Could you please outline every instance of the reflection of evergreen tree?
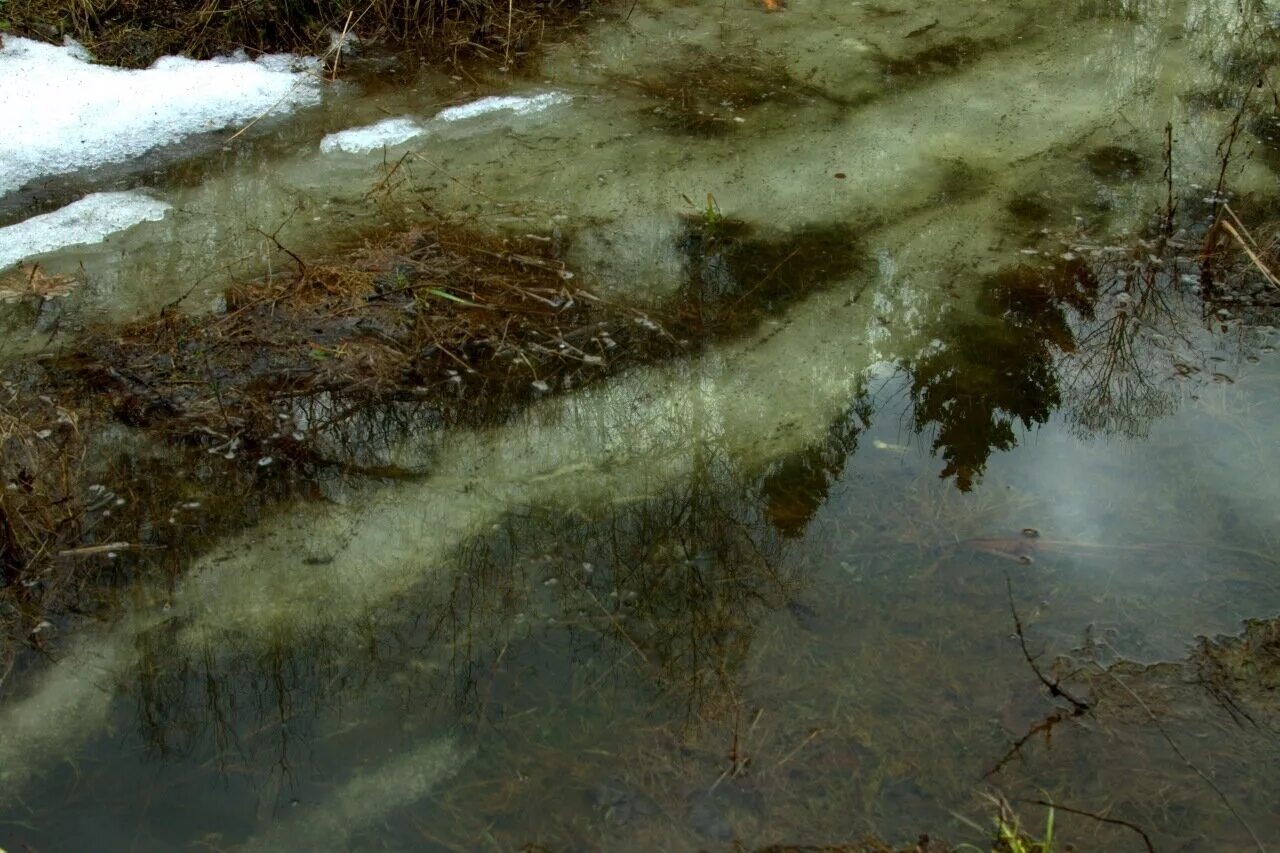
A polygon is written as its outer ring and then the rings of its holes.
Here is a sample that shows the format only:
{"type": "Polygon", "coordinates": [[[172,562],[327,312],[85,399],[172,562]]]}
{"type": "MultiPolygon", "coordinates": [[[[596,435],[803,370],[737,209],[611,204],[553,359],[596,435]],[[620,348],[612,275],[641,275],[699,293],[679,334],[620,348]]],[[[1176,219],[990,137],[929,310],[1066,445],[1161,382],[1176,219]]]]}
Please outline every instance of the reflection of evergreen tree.
{"type": "Polygon", "coordinates": [[[1045,422],[1061,400],[1055,361],[1058,354],[1074,352],[1075,340],[1068,318],[1068,309],[1087,317],[1098,286],[1087,265],[1078,259],[1047,270],[1020,268],[1000,272],[983,283],[977,313],[952,320],[934,332],[935,341],[906,369],[910,370],[915,430],[937,427],[933,447],[946,461],[941,477],[955,476],[957,487],[966,492],[981,475],[992,450],[1009,450],[1016,444],[1015,421],[1027,428],[1045,422]]]}

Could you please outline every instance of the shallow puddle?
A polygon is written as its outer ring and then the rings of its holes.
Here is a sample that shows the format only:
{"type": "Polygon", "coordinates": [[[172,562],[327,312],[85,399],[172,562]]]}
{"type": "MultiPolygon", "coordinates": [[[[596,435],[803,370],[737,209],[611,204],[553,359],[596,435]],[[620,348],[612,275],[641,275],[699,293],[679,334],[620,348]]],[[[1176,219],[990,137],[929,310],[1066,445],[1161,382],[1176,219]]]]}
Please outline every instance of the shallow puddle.
{"type": "MultiPolygon", "coordinates": [[[[1055,835],[1081,849],[1164,849],[1250,849],[1280,833],[1271,772],[1280,756],[1274,621],[1280,607],[1280,367],[1275,294],[1244,262],[1227,294],[1197,256],[1222,182],[1244,214],[1274,209],[1274,154],[1217,159],[1235,116],[1266,60],[1273,18],[1231,2],[882,4],[793,1],[783,9],[640,3],[553,50],[532,77],[476,83],[421,71],[382,86],[375,72],[327,92],[322,103],[227,148],[202,142],[159,155],[164,166],[76,175],[10,195],[0,214],[12,223],[88,191],[147,190],[172,211],[100,242],[42,256],[41,270],[79,277],[55,308],[3,304],[7,358],[73,340],[79,324],[148,317],[164,305],[216,312],[226,283],[327,254],[438,214],[552,246],[580,284],[619,306],[684,306],[688,343],[582,387],[544,387],[513,415],[448,430],[408,419],[376,458],[415,476],[383,481],[326,476],[303,499],[275,504],[175,567],[171,582],[121,579],[112,613],[50,625],[47,660],[25,661],[0,687],[0,847],[7,849],[734,849],[932,837],[983,844],[992,829],[991,793],[1006,797],[1035,834],[1056,802],[1055,835]],[[479,96],[548,95],[536,110],[444,111],[479,96]],[[392,119],[372,135],[339,133],[392,119]]],[[[167,522],[199,531],[201,509],[230,499],[211,477],[193,477],[167,522]]],[[[1268,137],[1245,130],[1233,145],[1266,153],[1268,137]]]]}

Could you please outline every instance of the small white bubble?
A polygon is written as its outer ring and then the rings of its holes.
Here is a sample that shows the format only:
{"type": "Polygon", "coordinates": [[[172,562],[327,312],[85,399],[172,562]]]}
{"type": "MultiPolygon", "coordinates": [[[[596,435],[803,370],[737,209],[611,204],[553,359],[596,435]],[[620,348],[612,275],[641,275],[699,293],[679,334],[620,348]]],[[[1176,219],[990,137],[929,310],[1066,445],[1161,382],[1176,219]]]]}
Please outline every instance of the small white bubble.
{"type": "Polygon", "coordinates": [[[271,465],[274,461],[272,457],[266,456],[259,459],[257,463],[259,467],[265,467],[271,465]]]}

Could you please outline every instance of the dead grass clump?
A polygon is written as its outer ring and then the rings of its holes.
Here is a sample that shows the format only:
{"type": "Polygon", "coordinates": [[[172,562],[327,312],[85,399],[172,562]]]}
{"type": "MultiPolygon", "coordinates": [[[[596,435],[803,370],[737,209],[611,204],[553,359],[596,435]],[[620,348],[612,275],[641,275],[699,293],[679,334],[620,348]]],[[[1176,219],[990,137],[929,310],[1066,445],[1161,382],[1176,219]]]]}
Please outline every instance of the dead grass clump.
{"type": "Polygon", "coordinates": [[[202,59],[240,48],[256,52],[323,52],[330,47],[331,33],[350,32],[364,39],[411,43],[417,51],[454,59],[477,54],[500,57],[505,63],[518,62],[544,35],[546,26],[567,23],[588,6],[588,0],[517,0],[508,4],[489,0],[273,0],[196,0],[190,3],[173,0],[10,0],[2,7],[10,32],[55,41],[69,35],[84,44],[100,61],[130,67],[145,67],[161,56],[179,53],[202,59]]]}
{"type": "Polygon", "coordinates": [[[1252,232],[1229,205],[1223,204],[1213,224],[1205,236],[1201,253],[1202,263],[1202,278],[1207,285],[1206,294],[1217,302],[1232,303],[1241,307],[1273,310],[1280,306],[1280,222],[1273,221],[1252,232]]]}
{"type": "Polygon", "coordinates": [[[911,53],[898,56],[881,55],[876,59],[884,75],[903,84],[954,72],[976,61],[990,48],[988,44],[963,36],[947,41],[942,41],[911,53]]]}
{"type": "Polygon", "coordinates": [[[20,267],[0,277],[0,303],[19,302],[25,300],[41,301],[66,296],[75,286],[76,282],[70,276],[50,275],[40,270],[37,264],[29,267],[20,267]]]}
{"type": "Polygon", "coordinates": [[[692,266],[689,285],[658,314],[604,302],[577,286],[549,243],[533,238],[488,238],[447,226],[414,230],[382,240],[335,265],[309,265],[297,258],[297,275],[237,286],[228,291],[225,314],[195,317],[170,313],[122,328],[92,330],[53,372],[63,384],[60,393],[80,395],[103,414],[135,427],[155,428],[166,441],[181,439],[228,452],[317,459],[317,444],[333,443],[355,414],[405,403],[426,408],[439,425],[493,422],[545,393],[590,383],[623,367],[692,351],[702,342],[736,335],[826,282],[850,273],[863,259],[851,246],[857,236],[848,228],[802,230],[779,240],[761,240],[723,220],[712,236],[694,225],[682,244],[692,266]]]}
{"type": "Polygon", "coordinates": [[[404,402],[429,406],[440,424],[493,419],[550,390],[584,384],[625,362],[678,347],[661,326],[638,312],[607,307],[570,283],[571,273],[539,242],[479,238],[443,230],[417,230],[366,249],[341,266],[301,266],[296,276],[238,286],[228,292],[226,314],[198,317],[170,314],[123,328],[93,331],[57,371],[70,382],[65,391],[88,388],[105,413],[132,426],[158,429],[164,437],[272,457],[314,456],[316,441],[330,441],[355,413],[404,402]]]}
{"type": "MultiPolygon", "coordinates": [[[[47,602],[58,594],[47,569],[62,554],[83,542],[87,509],[97,496],[83,493],[79,476],[85,453],[84,436],[75,413],[52,402],[49,398],[23,394],[7,381],[0,386],[0,592],[0,629],[23,636],[37,637],[47,602]]],[[[13,660],[13,649],[1,646],[0,673],[7,671],[13,660]]]]}

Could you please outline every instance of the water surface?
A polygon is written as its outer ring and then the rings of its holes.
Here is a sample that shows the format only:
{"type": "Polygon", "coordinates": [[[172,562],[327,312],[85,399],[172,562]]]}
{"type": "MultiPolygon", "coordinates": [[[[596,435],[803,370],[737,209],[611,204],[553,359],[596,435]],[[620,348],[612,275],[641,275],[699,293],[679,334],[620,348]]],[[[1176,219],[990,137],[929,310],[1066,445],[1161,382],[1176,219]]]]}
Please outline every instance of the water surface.
{"type": "MultiPolygon", "coordinates": [[[[1201,641],[1276,615],[1280,378],[1273,310],[1205,300],[1195,253],[1220,177],[1219,144],[1273,49],[1268,12],[1223,2],[852,4],[794,1],[782,13],[705,4],[641,4],[553,51],[530,79],[476,83],[430,72],[357,78],[251,145],[181,152],[160,172],[80,177],[86,187],[149,184],[175,211],[97,246],[46,257],[50,271],[84,270],[67,317],[127,319],[173,302],[210,311],[229,277],[266,274],[286,260],[273,241],[313,256],[440,210],[492,230],[558,239],[585,282],[611,298],[647,304],[697,286],[747,294],[776,276],[815,277],[804,235],[822,234],[840,272],[767,309],[694,357],[636,368],[585,390],[562,389],[501,424],[407,436],[387,459],[430,472],[412,482],[323,486],[324,498],[283,508],[197,557],[178,581],[132,589],[120,616],[59,639],[57,660],[4,685],[0,742],[5,848],[521,849],[690,849],[939,837],[980,842],[992,816],[985,791],[1107,814],[1142,826],[1162,849],[1243,850],[1280,832],[1271,782],[1278,749],[1275,703],[1206,673],[1206,665],[1267,642],[1201,641]],[[470,95],[548,91],[573,99],[532,116],[488,116],[378,152],[320,153],[324,134],[401,115],[423,120],[470,95]],[[797,249],[765,264],[695,244],[710,207],[754,239],[797,249]],[[1038,667],[1089,699],[1087,715],[1046,693],[1015,635],[1018,624],[1038,667]],[[1177,236],[1160,237],[1172,182],[1177,236]],[[1171,183],[1163,175],[1166,124],[1174,137],[1171,183]],[[1060,708],[1049,738],[1033,731],[1060,708]]],[[[1238,208],[1266,211],[1275,183],[1266,135],[1249,130],[1225,175],[1238,208]]],[[[1139,841],[1129,829],[1059,813],[1058,834],[1083,848],[1126,849],[1139,841]]],[[[47,346],[51,336],[11,310],[15,349],[47,346]]],[[[1044,812],[1018,805],[1032,828],[1044,812]]]]}

